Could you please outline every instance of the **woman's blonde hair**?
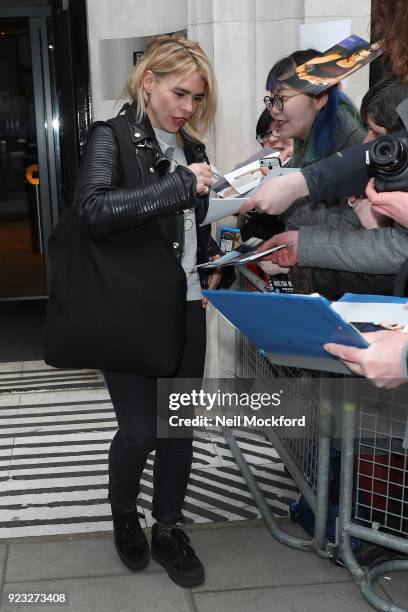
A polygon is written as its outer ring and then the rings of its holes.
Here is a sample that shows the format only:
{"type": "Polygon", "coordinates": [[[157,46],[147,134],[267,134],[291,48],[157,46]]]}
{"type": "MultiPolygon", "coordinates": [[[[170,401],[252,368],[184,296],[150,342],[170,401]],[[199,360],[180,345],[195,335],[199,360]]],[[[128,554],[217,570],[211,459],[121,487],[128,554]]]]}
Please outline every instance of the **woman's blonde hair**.
{"type": "Polygon", "coordinates": [[[215,115],[217,100],[216,82],[213,70],[206,55],[198,43],[177,34],[169,35],[157,35],[150,41],[140,61],[133,69],[129,75],[124,91],[125,95],[130,97],[137,105],[137,120],[140,121],[146,112],[148,101],[148,96],[144,89],[143,84],[144,77],[147,71],[151,70],[156,78],[164,77],[173,73],[179,73],[184,76],[189,76],[197,70],[205,82],[204,98],[200,102],[196,111],[189,121],[185,125],[185,130],[198,138],[202,138],[212,124],[215,115]]]}

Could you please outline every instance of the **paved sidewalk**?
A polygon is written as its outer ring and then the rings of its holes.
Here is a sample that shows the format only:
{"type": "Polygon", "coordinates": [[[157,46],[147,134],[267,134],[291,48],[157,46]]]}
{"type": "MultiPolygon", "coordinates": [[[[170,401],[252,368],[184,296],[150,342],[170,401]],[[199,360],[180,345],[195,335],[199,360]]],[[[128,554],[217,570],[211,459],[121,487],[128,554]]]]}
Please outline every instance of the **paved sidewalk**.
{"type": "MultiPolygon", "coordinates": [[[[74,535],[109,531],[111,527],[110,507],[107,498],[108,472],[108,451],[112,438],[117,430],[117,422],[107,389],[94,387],[101,384],[100,373],[89,371],[63,371],[52,369],[42,362],[0,363],[0,539],[62,536],[68,538],[74,535]],[[15,393],[3,393],[4,389],[14,388],[15,393]]],[[[194,451],[192,470],[183,509],[186,518],[193,524],[257,519],[261,516],[220,429],[197,428],[194,433],[193,447],[194,451]]],[[[236,439],[272,511],[278,516],[288,516],[289,502],[297,498],[298,488],[287,473],[278,454],[262,433],[251,431],[236,431],[236,439]]],[[[152,527],[153,466],[154,458],[150,453],[141,480],[141,493],[137,500],[142,527],[152,527]]]]}
{"type": "MultiPolygon", "coordinates": [[[[202,525],[187,528],[193,544],[203,561],[206,569],[206,581],[203,586],[193,589],[182,589],[171,582],[163,569],[153,561],[144,572],[132,573],[121,564],[114,550],[111,535],[100,535],[92,538],[31,541],[0,545],[1,588],[3,596],[1,612],[24,609],[7,603],[8,593],[67,593],[70,602],[64,608],[27,605],[23,608],[38,612],[54,609],[66,610],[70,612],[233,612],[247,612],[253,608],[258,612],[343,612],[347,610],[367,611],[372,610],[364,601],[348,572],[313,554],[292,550],[276,542],[260,520],[227,524],[202,525]]],[[[408,590],[406,584],[406,573],[391,575],[377,586],[378,592],[391,594],[397,604],[408,606],[408,590]]],[[[291,525],[287,529],[297,532],[301,531],[299,527],[291,525]]]]}

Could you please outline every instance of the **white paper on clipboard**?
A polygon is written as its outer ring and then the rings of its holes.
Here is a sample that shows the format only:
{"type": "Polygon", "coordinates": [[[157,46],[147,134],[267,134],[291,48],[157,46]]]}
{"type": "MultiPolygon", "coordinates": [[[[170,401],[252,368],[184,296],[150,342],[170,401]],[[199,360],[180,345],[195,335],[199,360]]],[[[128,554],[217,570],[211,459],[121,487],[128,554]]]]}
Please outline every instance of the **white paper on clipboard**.
{"type": "Polygon", "coordinates": [[[343,301],[339,301],[332,304],[332,308],[348,322],[359,323],[370,323],[378,325],[385,321],[393,324],[408,325],[408,310],[403,303],[381,303],[365,302],[363,303],[343,301]]]}

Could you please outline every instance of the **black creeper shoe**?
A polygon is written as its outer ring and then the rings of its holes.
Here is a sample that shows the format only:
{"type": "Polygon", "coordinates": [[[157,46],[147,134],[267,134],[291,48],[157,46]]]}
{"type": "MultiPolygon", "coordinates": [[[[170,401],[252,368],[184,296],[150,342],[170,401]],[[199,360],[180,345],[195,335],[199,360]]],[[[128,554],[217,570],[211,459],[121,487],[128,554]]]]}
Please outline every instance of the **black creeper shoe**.
{"type": "Polygon", "coordinates": [[[111,505],[114,530],[114,541],[117,552],[124,565],[133,571],[142,570],[148,565],[150,558],[150,552],[148,542],[145,534],[140,524],[136,503],[134,503],[125,511],[118,511],[111,505]]]}
{"type": "Polygon", "coordinates": [[[170,578],[177,584],[183,587],[187,587],[198,586],[204,582],[205,577],[203,565],[196,555],[193,549],[189,544],[189,538],[184,532],[173,524],[169,525],[165,523],[155,523],[152,528],[152,536],[151,553],[154,560],[165,568],[170,578]]]}

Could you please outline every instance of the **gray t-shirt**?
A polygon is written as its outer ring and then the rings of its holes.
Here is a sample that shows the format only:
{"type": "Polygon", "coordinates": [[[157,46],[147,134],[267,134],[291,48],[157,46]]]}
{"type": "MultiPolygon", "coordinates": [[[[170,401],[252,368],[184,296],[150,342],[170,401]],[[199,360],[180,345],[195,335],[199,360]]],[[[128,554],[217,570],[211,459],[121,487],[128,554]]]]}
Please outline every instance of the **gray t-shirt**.
{"type": "MultiPolygon", "coordinates": [[[[202,298],[201,287],[198,272],[194,269],[197,262],[197,235],[196,226],[195,209],[188,209],[184,211],[184,246],[181,263],[186,275],[187,281],[187,301],[199,300],[202,298]]],[[[170,133],[158,128],[153,128],[160,147],[164,155],[178,163],[173,166],[180,165],[187,166],[187,162],[182,147],[178,146],[177,141],[177,137],[175,133],[170,133]]]]}

